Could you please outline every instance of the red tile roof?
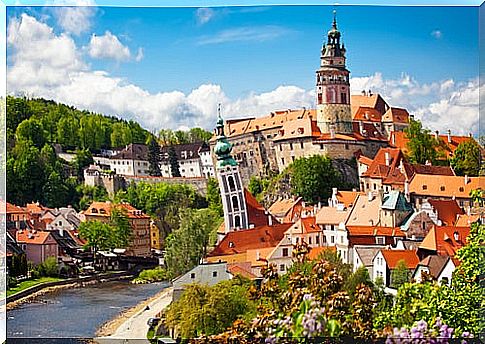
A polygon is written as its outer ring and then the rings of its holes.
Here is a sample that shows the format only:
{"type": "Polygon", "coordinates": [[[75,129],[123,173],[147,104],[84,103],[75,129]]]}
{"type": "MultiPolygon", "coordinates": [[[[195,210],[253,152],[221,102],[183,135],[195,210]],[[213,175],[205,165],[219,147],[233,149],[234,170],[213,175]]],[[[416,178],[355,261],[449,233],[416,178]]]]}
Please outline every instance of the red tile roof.
{"type": "Polygon", "coordinates": [[[458,215],[464,214],[464,211],[460,207],[456,200],[437,200],[429,199],[428,201],[436,211],[438,215],[438,219],[440,219],[444,225],[453,226],[457,220],[458,215]]]}
{"type": "Polygon", "coordinates": [[[390,107],[383,116],[382,118],[382,122],[391,122],[396,123],[405,124],[409,123],[409,114],[407,110],[402,108],[390,107]]]}
{"type": "Polygon", "coordinates": [[[28,213],[24,209],[20,207],[15,205],[8,202],[6,202],[6,212],[7,214],[22,213],[28,213]]]}
{"type": "Polygon", "coordinates": [[[380,122],[381,122],[382,116],[382,115],[378,110],[371,107],[368,107],[360,106],[353,115],[353,120],[356,121],[380,122]]]}
{"type": "Polygon", "coordinates": [[[254,224],[255,227],[259,226],[268,225],[268,218],[270,215],[273,219],[273,224],[277,220],[270,214],[266,214],[267,212],[266,210],[256,199],[248,190],[244,189],[246,203],[247,205],[248,219],[250,224],[254,224]]]}
{"type": "Polygon", "coordinates": [[[16,234],[16,241],[19,243],[32,244],[41,245],[45,244],[50,235],[50,233],[49,232],[41,231],[28,231],[24,230],[22,231],[17,231],[16,234]]]}
{"type": "Polygon", "coordinates": [[[292,224],[276,224],[272,226],[264,225],[251,229],[229,232],[208,256],[214,256],[227,255],[246,252],[247,250],[274,247],[283,239],[284,234],[292,224]]]}
{"type": "Polygon", "coordinates": [[[340,203],[344,204],[345,207],[348,207],[354,204],[357,197],[360,193],[355,191],[342,191],[338,190],[336,195],[337,199],[340,203]]]}
{"type": "Polygon", "coordinates": [[[88,209],[83,212],[85,215],[92,216],[96,216],[107,217],[111,216],[111,210],[114,206],[119,207],[125,210],[128,218],[133,219],[149,219],[150,217],[142,212],[142,211],[137,209],[131,205],[127,203],[114,204],[110,202],[92,202],[88,209]]]}
{"type": "Polygon", "coordinates": [[[336,252],[336,246],[329,246],[327,247],[317,247],[309,248],[309,251],[306,256],[309,260],[314,260],[318,259],[321,254],[326,251],[332,252],[336,252]]]}
{"type": "Polygon", "coordinates": [[[227,267],[228,272],[232,274],[234,276],[239,275],[246,278],[253,279],[257,278],[257,276],[251,272],[251,265],[250,261],[245,263],[236,263],[228,264],[228,269],[227,267]]]}
{"type": "Polygon", "coordinates": [[[447,255],[453,257],[459,249],[466,244],[466,239],[468,236],[470,231],[470,227],[437,226],[433,226],[424,239],[419,248],[422,249],[433,251],[440,255],[447,255]]]}
{"type": "Polygon", "coordinates": [[[346,226],[347,230],[348,230],[349,236],[380,236],[401,237],[405,237],[405,233],[400,230],[400,227],[393,227],[371,226],[346,226]]]}
{"type": "Polygon", "coordinates": [[[415,269],[419,263],[419,259],[417,254],[415,250],[380,250],[390,270],[395,269],[398,265],[399,261],[403,260],[405,263],[408,269],[415,269]]]}

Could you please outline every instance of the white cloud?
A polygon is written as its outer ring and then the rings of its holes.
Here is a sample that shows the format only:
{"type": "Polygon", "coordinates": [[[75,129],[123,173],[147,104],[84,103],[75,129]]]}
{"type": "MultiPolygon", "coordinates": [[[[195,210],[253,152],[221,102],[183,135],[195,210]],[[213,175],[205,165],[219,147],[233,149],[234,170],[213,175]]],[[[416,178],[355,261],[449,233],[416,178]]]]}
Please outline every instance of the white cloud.
{"type": "MultiPolygon", "coordinates": [[[[117,61],[126,61],[131,60],[132,56],[129,48],[121,43],[117,36],[113,35],[110,31],[106,31],[104,35],[100,36],[93,34],[90,41],[88,48],[88,52],[90,56],[94,58],[105,59],[113,59],[117,61]]],[[[138,56],[143,56],[142,50],[138,52],[138,56]]]]}
{"type": "Polygon", "coordinates": [[[439,30],[434,30],[431,32],[431,36],[432,36],[436,39],[441,39],[443,35],[441,31],[439,30]]]}
{"type": "Polygon", "coordinates": [[[137,54],[135,58],[136,63],[137,62],[139,62],[143,59],[144,55],[144,51],[143,48],[139,47],[141,48],[138,48],[137,54]]]}
{"type": "Polygon", "coordinates": [[[49,3],[51,3],[59,6],[51,8],[59,25],[65,32],[77,35],[88,31],[92,26],[92,20],[97,10],[94,0],[54,0],[49,3]]]}
{"type": "MultiPolygon", "coordinates": [[[[136,120],[143,126],[150,129],[192,127],[197,125],[211,130],[217,117],[217,104],[222,102],[224,117],[229,118],[264,115],[276,110],[314,106],[314,89],[307,90],[294,86],[280,86],[268,92],[250,94],[236,99],[229,98],[220,85],[208,84],[200,85],[188,93],[178,91],[151,93],[125,79],[113,76],[106,72],[90,70],[79,54],[80,50],[70,36],[66,34],[56,35],[50,27],[25,14],[18,19],[11,20],[8,29],[7,42],[11,57],[7,71],[8,93],[24,92],[30,95],[52,99],[85,109],[136,120]]],[[[371,89],[375,93],[380,93],[390,105],[406,108],[433,130],[445,131],[450,127],[453,132],[466,134],[471,130],[476,133],[478,124],[478,78],[466,83],[460,83],[450,79],[431,83],[421,83],[408,75],[403,75],[397,79],[386,79],[379,73],[370,76],[351,79],[351,91],[358,94],[362,89],[371,89]]],[[[143,50],[139,50],[137,56],[143,56],[143,50]]]]}
{"type": "Polygon", "coordinates": [[[291,32],[291,30],[280,26],[268,25],[267,26],[251,27],[240,27],[231,29],[223,30],[211,36],[203,36],[199,38],[198,43],[199,45],[218,44],[230,42],[245,41],[263,42],[281,37],[291,32]]]}
{"type": "Polygon", "coordinates": [[[208,22],[214,17],[215,13],[215,12],[213,9],[209,8],[198,8],[196,11],[196,18],[198,23],[202,25],[207,23],[208,22]]]}

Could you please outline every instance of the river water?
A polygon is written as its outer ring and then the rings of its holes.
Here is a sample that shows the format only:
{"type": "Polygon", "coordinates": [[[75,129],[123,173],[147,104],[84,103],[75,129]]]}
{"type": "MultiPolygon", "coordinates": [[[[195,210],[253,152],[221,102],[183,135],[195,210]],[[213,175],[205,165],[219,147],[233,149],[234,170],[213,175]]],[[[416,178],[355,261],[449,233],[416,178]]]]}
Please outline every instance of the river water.
{"type": "Polygon", "coordinates": [[[82,338],[92,338],[99,327],[106,322],[115,317],[121,312],[136,305],[142,301],[153,296],[169,286],[168,283],[132,284],[127,281],[112,281],[79,288],[63,289],[40,296],[33,303],[25,303],[14,309],[7,312],[7,338],[82,338]]]}

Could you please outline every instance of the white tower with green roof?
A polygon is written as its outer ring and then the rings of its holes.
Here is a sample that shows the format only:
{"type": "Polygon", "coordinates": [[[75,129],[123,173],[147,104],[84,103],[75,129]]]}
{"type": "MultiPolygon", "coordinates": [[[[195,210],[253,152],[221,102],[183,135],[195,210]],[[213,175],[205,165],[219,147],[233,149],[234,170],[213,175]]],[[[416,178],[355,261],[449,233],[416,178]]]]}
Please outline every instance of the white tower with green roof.
{"type": "Polygon", "coordinates": [[[214,150],[217,160],[216,167],[224,213],[225,233],[236,230],[247,229],[249,225],[248,220],[247,206],[244,194],[244,190],[237,162],[231,157],[232,146],[228,141],[224,133],[224,122],[220,114],[220,109],[216,128],[217,130],[217,141],[214,150]]]}

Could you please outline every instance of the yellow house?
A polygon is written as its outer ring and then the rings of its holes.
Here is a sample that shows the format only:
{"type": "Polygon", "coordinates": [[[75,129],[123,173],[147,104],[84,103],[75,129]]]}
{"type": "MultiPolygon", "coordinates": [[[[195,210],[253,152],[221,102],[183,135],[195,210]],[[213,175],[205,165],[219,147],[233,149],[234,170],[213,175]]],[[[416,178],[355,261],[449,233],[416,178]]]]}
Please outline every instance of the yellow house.
{"type": "Polygon", "coordinates": [[[152,222],[151,220],[150,227],[150,246],[151,250],[161,250],[162,248],[160,237],[160,230],[153,220],[152,222]]]}

